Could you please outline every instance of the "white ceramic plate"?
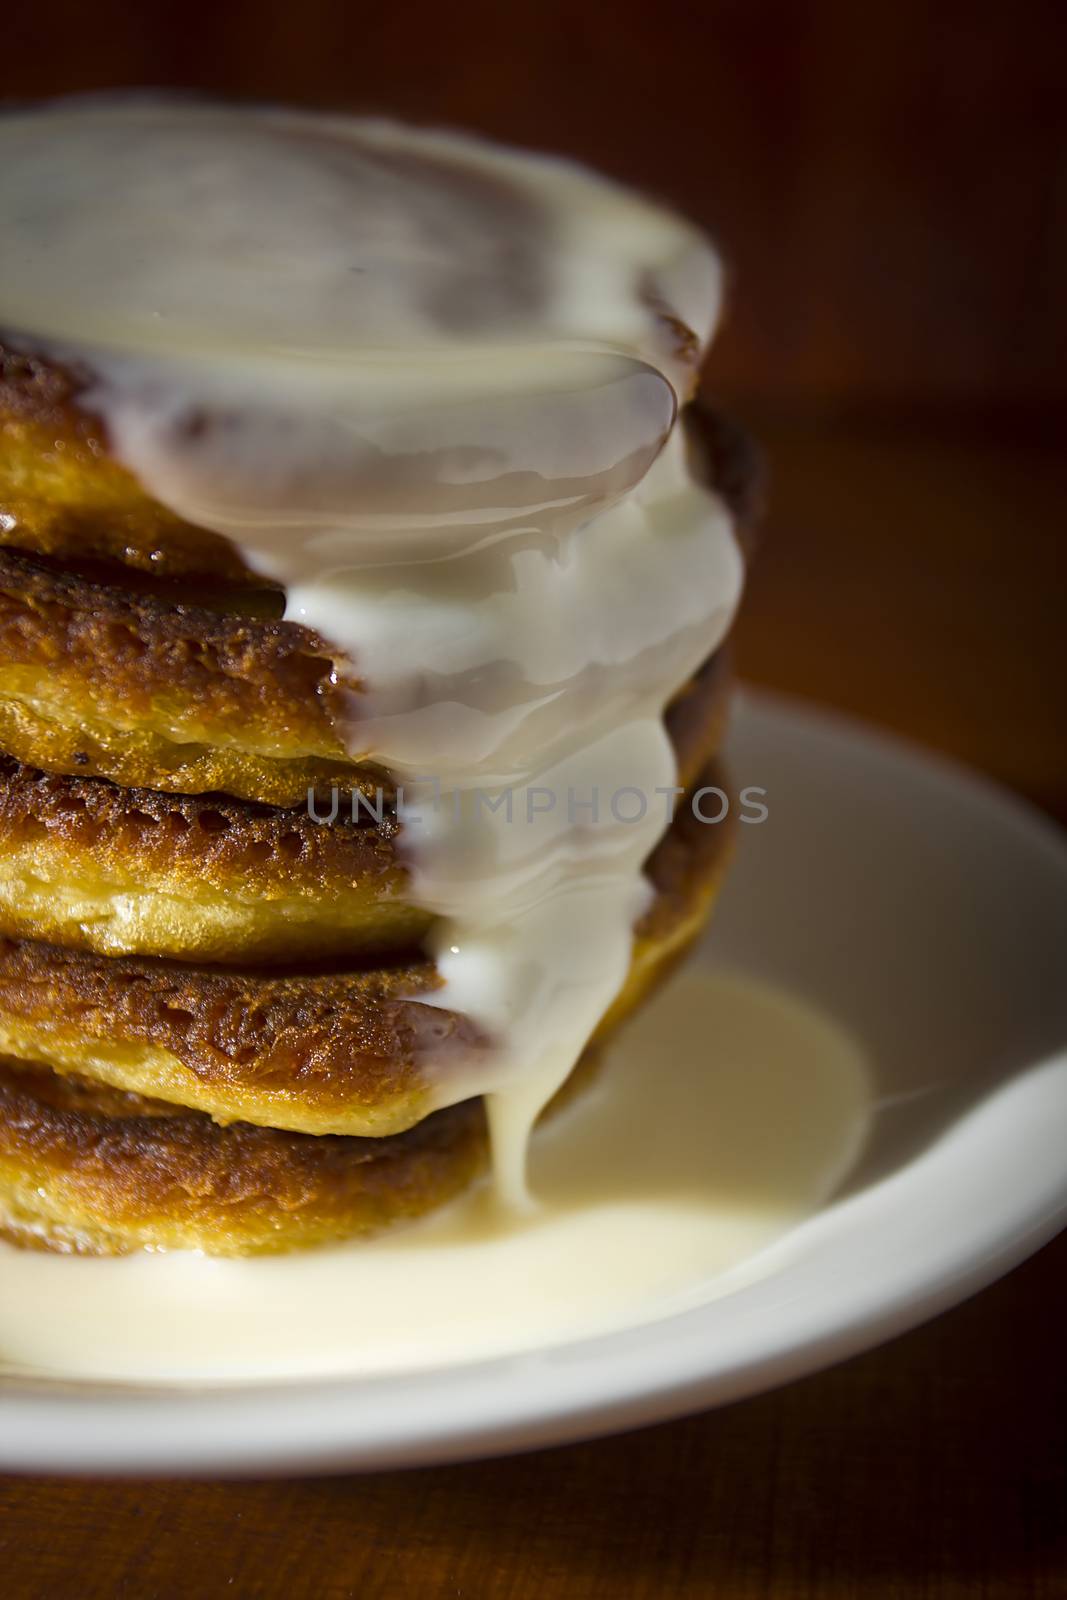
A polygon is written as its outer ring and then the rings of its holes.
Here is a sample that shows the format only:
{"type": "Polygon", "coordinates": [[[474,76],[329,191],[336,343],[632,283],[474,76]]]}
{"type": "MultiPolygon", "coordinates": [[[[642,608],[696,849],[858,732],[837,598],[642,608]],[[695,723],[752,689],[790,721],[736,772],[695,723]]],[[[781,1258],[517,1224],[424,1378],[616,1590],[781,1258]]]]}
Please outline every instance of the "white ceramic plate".
{"type": "Polygon", "coordinates": [[[772,980],[818,1003],[862,1038],[874,1062],[880,1106],[872,1141],[842,1195],[763,1254],[759,1274],[695,1310],[607,1336],[495,1360],[389,1377],[190,1390],[7,1380],[0,1384],[0,1466],[58,1471],[257,1472],[426,1463],[571,1440],[734,1400],[825,1366],[914,1325],[987,1284],[1043,1243],[1067,1220],[1067,849],[1060,834],[1037,814],[976,778],[847,721],[761,697],[745,697],[732,734],[734,776],[768,790],[769,821],[749,830],[709,940],[698,957],[772,980]]]}

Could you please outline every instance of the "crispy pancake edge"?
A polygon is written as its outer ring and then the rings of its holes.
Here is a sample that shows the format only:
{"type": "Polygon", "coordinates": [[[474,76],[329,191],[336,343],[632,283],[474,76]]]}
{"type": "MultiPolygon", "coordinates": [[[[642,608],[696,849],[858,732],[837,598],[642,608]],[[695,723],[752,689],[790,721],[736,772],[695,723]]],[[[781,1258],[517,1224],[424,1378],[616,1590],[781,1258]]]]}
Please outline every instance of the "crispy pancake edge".
{"type": "MultiPolygon", "coordinates": [[[[44,774],[0,755],[0,934],[109,955],[151,955],[224,965],[285,962],[298,949],[306,960],[355,958],[363,962],[419,951],[433,917],[408,902],[402,831],[385,791],[357,802],[358,823],[352,823],[352,792],[337,787],[335,821],[316,823],[305,806],[281,810],[222,796],[176,796],[145,789],[124,789],[103,780],[44,774]]],[[[721,746],[728,711],[729,662],[722,649],[704,665],[670,705],[665,719],[684,786],[721,746]]],[[[315,816],[331,817],[331,796],[316,801],[315,816]]]]}
{"type": "Polygon", "coordinates": [[[299,1248],[367,1234],[415,1218],[453,1198],[485,1168],[487,1144],[481,1104],[473,1101],[435,1113],[404,1134],[380,1140],[287,1133],[241,1123],[222,1129],[203,1114],[186,1111],[0,1059],[0,1226],[14,1242],[85,1253],[117,1253],[141,1247],[198,1248],[225,1255],[299,1248]]]}

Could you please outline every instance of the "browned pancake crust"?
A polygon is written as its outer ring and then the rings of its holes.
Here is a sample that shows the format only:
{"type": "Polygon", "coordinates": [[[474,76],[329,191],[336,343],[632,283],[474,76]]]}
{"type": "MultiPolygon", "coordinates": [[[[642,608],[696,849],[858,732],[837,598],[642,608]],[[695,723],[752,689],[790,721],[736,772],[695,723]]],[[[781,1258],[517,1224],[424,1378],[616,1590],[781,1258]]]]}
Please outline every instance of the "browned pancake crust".
{"type": "Polygon", "coordinates": [[[473,1027],[458,1015],[419,1000],[441,984],[432,963],[327,975],[226,970],[148,959],[95,957],[39,943],[0,940],[0,1050],[202,1109],[223,1120],[242,1118],[273,1126],[382,1135],[412,1126],[427,1110],[428,1076],[486,1048],[473,1027]]]}
{"type": "Polygon", "coordinates": [[[214,611],[200,605],[174,604],[153,592],[136,593],[49,567],[10,550],[0,552],[0,747],[23,762],[57,772],[106,777],[120,784],[183,792],[222,791],[272,804],[296,805],[310,786],[354,779],[352,768],[334,723],[343,693],[328,647],[301,625],[214,611]]]}
{"type": "Polygon", "coordinates": [[[292,1249],[365,1234],[417,1217],[457,1195],[486,1165],[486,1136],[481,1102],[472,1101],[434,1113],[406,1133],[383,1139],[318,1137],[237,1123],[223,1129],[203,1115],[0,1058],[0,1228],[18,1243],[109,1254],[140,1247],[202,1248],[217,1256],[292,1249]]]}
{"type": "MultiPolygon", "coordinates": [[[[402,831],[386,794],[357,804],[358,822],[353,824],[351,794],[337,793],[337,819],[329,825],[313,822],[306,805],[283,810],[220,796],[171,795],[141,788],[124,789],[102,780],[45,774],[0,755],[0,934],[108,954],[150,955],[227,964],[284,962],[294,957],[375,960],[418,951],[433,918],[406,900],[408,877],[402,861],[402,831]]],[[[682,784],[688,784],[719,748],[727,715],[729,670],[725,652],[719,651],[681,692],[666,716],[682,784]]],[[[331,796],[316,803],[316,816],[331,816],[331,796]]]]}
{"type": "MultiPolygon", "coordinates": [[[[373,813],[361,802],[354,822],[350,800],[330,824],[315,822],[306,807],[283,810],[218,796],[169,795],[146,789],[122,789],[105,781],[47,775],[0,756],[0,934],[19,939],[33,938],[103,954],[152,955],[233,964],[333,958],[387,959],[395,953],[418,951],[433,918],[405,898],[409,878],[399,854],[400,826],[384,796],[373,813]]],[[[325,820],[331,811],[325,798],[315,808],[325,820]]]]}
{"type": "MultiPolygon", "coordinates": [[[[383,1135],[404,1130],[426,1113],[433,1084],[441,1075],[466,1069],[477,1079],[478,1062],[491,1060],[491,1044],[467,1018],[426,1002],[442,981],[430,961],[335,973],[212,968],[162,960],[94,956],[33,942],[2,940],[0,944],[0,1052],[202,1110],[221,1120],[242,1120],[308,1132],[383,1135]]],[[[698,931],[729,854],[725,829],[699,824],[685,807],[647,865],[656,899],[637,929],[631,975],[605,1025],[612,1025],[639,997],[656,967],[698,931]]]]}
{"type": "Polygon", "coordinates": [[[359,800],[356,822],[350,805],[338,805],[337,817],[329,823],[328,796],[315,798],[314,807],[279,808],[238,800],[222,794],[170,794],[142,788],[122,788],[104,781],[47,774],[0,755],[0,842],[32,841],[44,833],[104,866],[133,857],[139,873],[154,875],[170,872],[178,883],[188,879],[231,890],[236,884],[267,894],[285,889],[325,895],[358,880],[384,878],[391,893],[403,888],[394,843],[402,831],[390,802],[383,795],[381,823],[376,820],[372,800],[359,800]]]}
{"type": "Polygon", "coordinates": [[[325,644],[300,625],[216,611],[159,597],[158,592],[130,592],[0,549],[0,748],[22,763],[60,774],[101,777],[125,787],[191,793],[218,791],[273,805],[295,806],[305,799],[309,787],[356,786],[368,791],[387,781],[379,769],[349,762],[335,725],[345,693],[325,644]]]}
{"type": "MultiPolygon", "coordinates": [[[[736,829],[734,817],[736,800],[720,764],[713,761],[690,787],[678,805],[673,821],[646,865],[646,875],[654,891],[650,906],[635,928],[634,947],[628,979],[592,1037],[597,1046],[676,969],[703,930],[721,888],[733,854],[736,829]],[[692,806],[692,795],[705,785],[723,787],[730,795],[730,810],[720,823],[702,823],[692,806]]],[[[717,809],[708,796],[707,814],[714,814],[717,809]]]]}
{"type": "Polygon", "coordinates": [[[728,725],[732,679],[732,658],[729,646],[721,646],[683,687],[667,707],[664,716],[664,724],[674,752],[679,784],[688,790],[721,752],[728,725]]]}

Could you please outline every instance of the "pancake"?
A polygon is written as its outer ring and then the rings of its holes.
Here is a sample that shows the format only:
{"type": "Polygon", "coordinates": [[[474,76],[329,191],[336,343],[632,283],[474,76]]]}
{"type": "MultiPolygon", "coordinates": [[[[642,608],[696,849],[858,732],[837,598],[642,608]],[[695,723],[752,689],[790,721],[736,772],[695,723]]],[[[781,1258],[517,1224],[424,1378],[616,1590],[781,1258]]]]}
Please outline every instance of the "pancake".
{"type": "MultiPolygon", "coordinates": [[[[475,1085],[492,1060],[491,1043],[472,1022],[440,1005],[442,981],[430,960],[334,972],[206,967],[185,962],[90,955],[32,941],[0,940],[0,1053],[204,1112],[222,1122],[240,1120],[307,1133],[382,1136],[401,1132],[429,1113],[440,1080],[462,1073],[475,1085]]],[[[728,859],[728,829],[699,823],[684,805],[647,865],[655,899],[637,926],[630,975],[602,1026],[610,1030],[697,935],[728,859]]]]}
{"type": "Polygon", "coordinates": [[[398,853],[401,828],[383,797],[380,820],[361,806],[354,823],[349,803],[330,824],[314,822],[307,807],[281,810],[218,796],[168,795],[145,789],[122,789],[105,781],[45,775],[0,756],[0,933],[16,939],[36,939],[102,954],[158,955],[224,964],[273,962],[344,957],[387,959],[395,952],[418,950],[433,918],[404,898],[409,878],[398,853]]]}
{"type": "Polygon", "coordinates": [[[158,584],[137,592],[7,550],[0,552],[0,748],[27,764],[58,772],[105,777],[117,783],[174,792],[221,791],[271,804],[294,805],[313,787],[344,780],[374,786],[373,770],[357,774],[334,727],[346,696],[327,646],[301,625],[210,609],[205,604],[171,600],[158,584]]]}
{"type": "Polygon", "coordinates": [[[92,379],[78,367],[14,348],[0,337],[0,544],[76,562],[88,560],[119,564],[133,571],[164,578],[207,577],[234,585],[246,582],[251,575],[234,546],[221,536],[183,521],[142,490],[134,476],[113,458],[102,422],[83,401],[92,379]]]}
{"type": "MultiPolygon", "coordinates": [[[[117,565],[128,571],[165,579],[204,578],[229,586],[262,585],[227,538],[183,520],[145,492],[131,472],[115,459],[104,424],[91,405],[92,377],[75,363],[63,363],[0,332],[0,545],[76,563],[88,561],[117,565]]],[[[736,425],[699,400],[685,413],[707,456],[707,476],[735,515],[742,538],[753,528],[760,512],[762,465],[750,440],[736,425]]]]}
{"type": "Polygon", "coordinates": [[[207,1116],[0,1058],[0,1233],[14,1243],[69,1252],[115,1254],[139,1248],[202,1249],[217,1256],[288,1250],[371,1233],[417,1217],[454,1197],[486,1166],[487,1144],[482,1104],[474,1100],[435,1113],[404,1134],[385,1139],[315,1137],[242,1124],[221,1128],[207,1116]]]}
{"type": "MultiPolygon", "coordinates": [[[[47,775],[0,755],[0,934],[16,939],[35,939],[101,954],[153,955],[224,964],[285,962],[298,950],[304,960],[352,957],[381,960],[396,952],[415,952],[432,925],[432,917],[405,898],[409,879],[402,858],[402,828],[386,795],[357,801],[355,822],[350,795],[337,792],[337,818],[327,826],[312,819],[308,806],[281,810],[222,796],[169,795],[146,789],[124,789],[103,780],[47,775]]],[[[684,786],[718,750],[727,714],[729,673],[726,652],[719,651],[677,697],[666,718],[684,786]]],[[[316,803],[315,816],[330,817],[333,796],[316,803]]]]}
{"type": "MultiPolygon", "coordinates": [[[[341,783],[373,790],[382,774],[351,762],[339,729],[359,690],[359,661],[347,664],[313,630],[282,619],[282,590],[249,572],[228,541],[179,520],[142,493],[128,472],[111,458],[101,427],[81,405],[84,380],[41,358],[19,356],[0,348],[0,749],[30,767],[174,793],[220,792],[271,805],[296,806],[309,790],[341,783]]],[[[748,440],[722,418],[695,408],[694,449],[743,529],[755,515],[759,472],[748,440]]]]}

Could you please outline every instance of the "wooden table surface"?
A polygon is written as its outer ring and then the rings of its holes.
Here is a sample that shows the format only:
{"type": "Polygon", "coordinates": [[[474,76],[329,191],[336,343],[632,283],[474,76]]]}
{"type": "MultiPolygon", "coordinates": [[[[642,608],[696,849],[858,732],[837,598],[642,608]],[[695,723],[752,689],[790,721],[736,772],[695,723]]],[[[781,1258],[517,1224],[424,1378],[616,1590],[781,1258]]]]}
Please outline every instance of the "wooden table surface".
{"type": "MultiPolygon", "coordinates": [[[[840,1597],[1061,1597],[1067,1594],[1067,1236],[975,1300],[881,1349],[779,1391],[706,1415],[603,1441],[501,1461],[357,1478],[251,1483],[0,1481],[0,1593],[5,1599],[136,1596],[360,1597],[502,1596],[512,1600],[621,1600],[671,1595],[836,1600],[840,1597]]],[[[740,664],[750,678],[853,710],[976,764],[1067,820],[1062,612],[1063,537],[1060,471],[1050,440],[933,416],[905,422],[754,418],[774,463],[772,511],[739,636],[740,664]]]]}

